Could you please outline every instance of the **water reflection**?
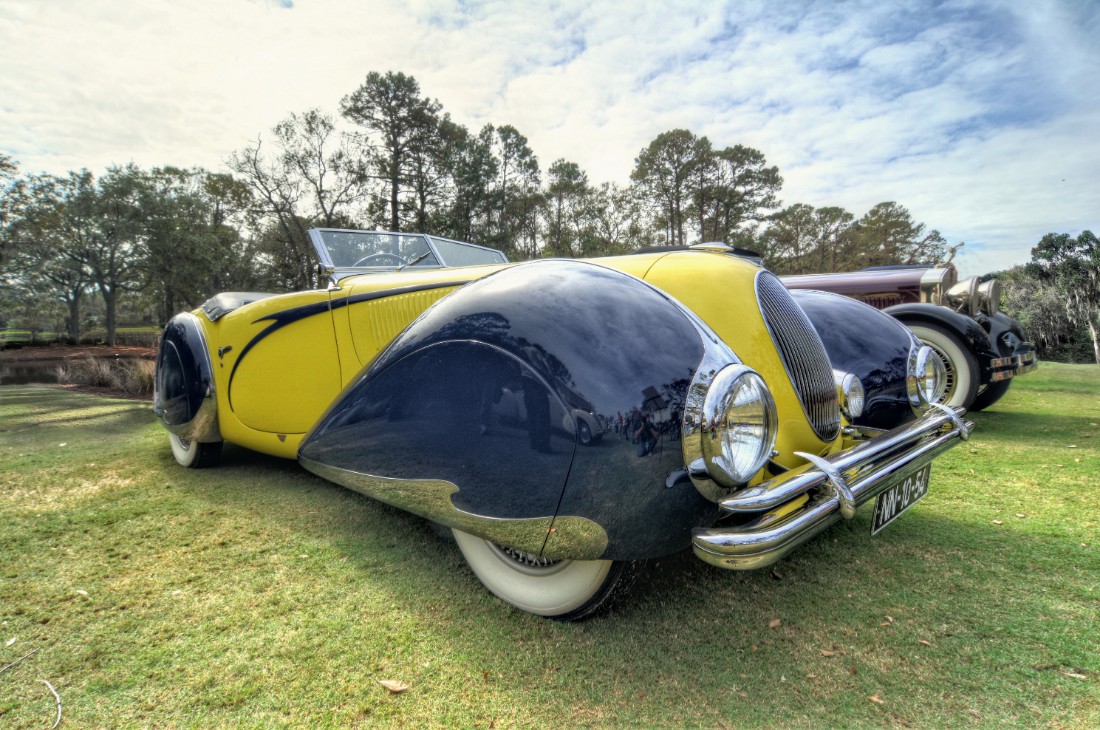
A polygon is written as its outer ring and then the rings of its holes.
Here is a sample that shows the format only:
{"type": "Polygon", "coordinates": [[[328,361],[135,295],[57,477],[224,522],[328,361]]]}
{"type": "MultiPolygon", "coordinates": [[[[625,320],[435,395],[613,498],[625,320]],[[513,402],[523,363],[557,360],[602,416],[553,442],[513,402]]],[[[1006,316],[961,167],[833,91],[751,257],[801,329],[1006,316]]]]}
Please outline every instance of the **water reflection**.
{"type": "Polygon", "coordinates": [[[57,360],[37,360],[15,361],[0,360],[0,385],[47,384],[58,383],[57,368],[62,364],[57,360]]]}

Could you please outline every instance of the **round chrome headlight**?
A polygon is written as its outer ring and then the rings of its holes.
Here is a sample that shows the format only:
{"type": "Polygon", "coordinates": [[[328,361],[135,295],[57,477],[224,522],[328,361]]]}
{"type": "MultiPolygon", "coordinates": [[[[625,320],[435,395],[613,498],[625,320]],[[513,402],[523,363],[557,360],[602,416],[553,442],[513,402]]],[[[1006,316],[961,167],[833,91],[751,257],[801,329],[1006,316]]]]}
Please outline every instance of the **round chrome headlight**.
{"type": "Polygon", "coordinates": [[[980,298],[978,291],[979,282],[978,277],[974,276],[959,282],[946,291],[945,304],[961,313],[967,314],[972,317],[976,316],[979,312],[980,298]]]}
{"type": "Polygon", "coordinates": [[[996,279],[992,279],[982,283],[977,287],[979,302],[979,307],[982,312],[989,316],[993,316],[999,311],[999,307],[1001,292],[1001,285],[996,279]]]}
{"type": "Polygon", "coordinates": [[[943,397],[946,389],[947,373],[945,365],[939,355],[928,346],[923,345],[911,353],[907,381],[907,388],[910,401],[914,409],[924,410],[931,404],[939,402],[943,397]]]}
{"type": "Polygon", "coordinates": [[[861,381],[856,375],[842,371],[834,370],[833,375],[837,389],[840,406],[846,417],[850,420],[857,418],[862,414],[865,402],[865,393],[861,381]]]}
{"type": "Polygon", "coordinates": [[[711,383],[704,400],[702,417],[703,421],[699,435],[703,457],[709,474],[714,481],[726,487],[737,487],[745,484],[761,469],[770,457],[775,442],[778,422],[774,401],[764,381],[755,371],[741,364],[731,364],[718,372],[711,383]]]}

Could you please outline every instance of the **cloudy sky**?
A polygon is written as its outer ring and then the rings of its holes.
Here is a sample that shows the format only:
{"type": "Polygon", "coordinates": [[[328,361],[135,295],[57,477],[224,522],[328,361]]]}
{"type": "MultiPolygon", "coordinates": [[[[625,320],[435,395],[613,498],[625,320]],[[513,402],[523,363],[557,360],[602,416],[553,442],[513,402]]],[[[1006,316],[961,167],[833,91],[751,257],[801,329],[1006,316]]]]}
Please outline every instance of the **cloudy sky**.
{"type": "Polygon", "coordinates": [[[527,136],[544,169],[558,157],[578,162],[594,181],[627,182],[636,154],[660,132],[685,127],[720,147],[741,143],[760,149],[784,176],[784,204],[839,205],[860,216],[878,201],[895,200],[952,242],[967,242],[956,261],[966,276],[1022,263],[1043,233],[1100,230],[1100,7],[1098,0],[796,2],[780,0],[718,2],[447,0],[0,0],[0,150],[18,159],[24,170],[60,173],[85,166],[97,173],[112,164],[202,166],[220,170],[227,156],[294,111],[317,107],[330,112],[373,71],[401,71],[414,77],[456,120],[475,130],[486,123],[514,125],[527,136]]]}

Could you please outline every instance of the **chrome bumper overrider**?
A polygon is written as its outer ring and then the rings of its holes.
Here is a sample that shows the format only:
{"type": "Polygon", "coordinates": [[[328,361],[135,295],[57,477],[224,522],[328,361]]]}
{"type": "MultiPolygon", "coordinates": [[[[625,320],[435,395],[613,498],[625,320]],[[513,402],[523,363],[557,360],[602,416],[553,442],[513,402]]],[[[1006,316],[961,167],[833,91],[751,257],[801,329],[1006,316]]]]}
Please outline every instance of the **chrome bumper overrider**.
{"type": "Polygon", "coordinates": [[[916,421],[884,433],[828,458],[802,454],[811,463],[751,488],[744,489],[719,501],[724,516],[741,515],[752,519],[745,524],[699,528],[693,531],[693,550],[700,559],[717,566],[734,569],[755,569],[774,563],[801,544],[843,517],[851,518],[859,506],[871,500],[891,486],[920,470],[938,455],[969,437],[973,424],[962,419],[965,409],[935,406],[916,421]]]}
{"type": "Polygon", "coordinates": [[[1023,353],[1004,357],[991,359],[990,364],[991,371],[990,382],[997,382],[1009,379],[1035,370],[1039,365],[1034,351],[1030,350],[1023,353]]]}
{"type": "Polygon", "coordinates": [[[1013,365],[1016,375],[1018,375],[1033,371],[1038,367],[1038,361],[1034,351],[1029,351],[1022,354],[1013,356],[1013,365]]]}

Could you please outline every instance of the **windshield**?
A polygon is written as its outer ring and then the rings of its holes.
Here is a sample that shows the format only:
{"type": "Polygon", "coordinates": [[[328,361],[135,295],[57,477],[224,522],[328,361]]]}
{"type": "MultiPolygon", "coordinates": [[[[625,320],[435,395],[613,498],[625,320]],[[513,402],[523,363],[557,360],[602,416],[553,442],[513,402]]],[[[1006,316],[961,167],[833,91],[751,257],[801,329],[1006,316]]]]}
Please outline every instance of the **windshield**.
{"type": "Polygon", "coordinates": [[[358,268],[394,268],[406,266],[425,267],[437,267],[441,265],[422,235],[365,231],[329,230],[319,230],[319,234],[332,262],[337,269],[358,268]]]}
{"type": "Polygon", "coordinates": [[[406,268],[432,268],[503,264],[509,261],[502,251],[470,243],[422,234],[340,229],[309,229],[308,234],[322,264],[346,275],[371,270],[394,270],[406,268]]]}
{"type": "Polygon", "coordinates": [[[476,245],[433,236],[429,236],[435,249],[443,259],[446,266],[451,267],[493,264],[507,263],[507,258],[502,252],[498,250],[476,245]]]}

